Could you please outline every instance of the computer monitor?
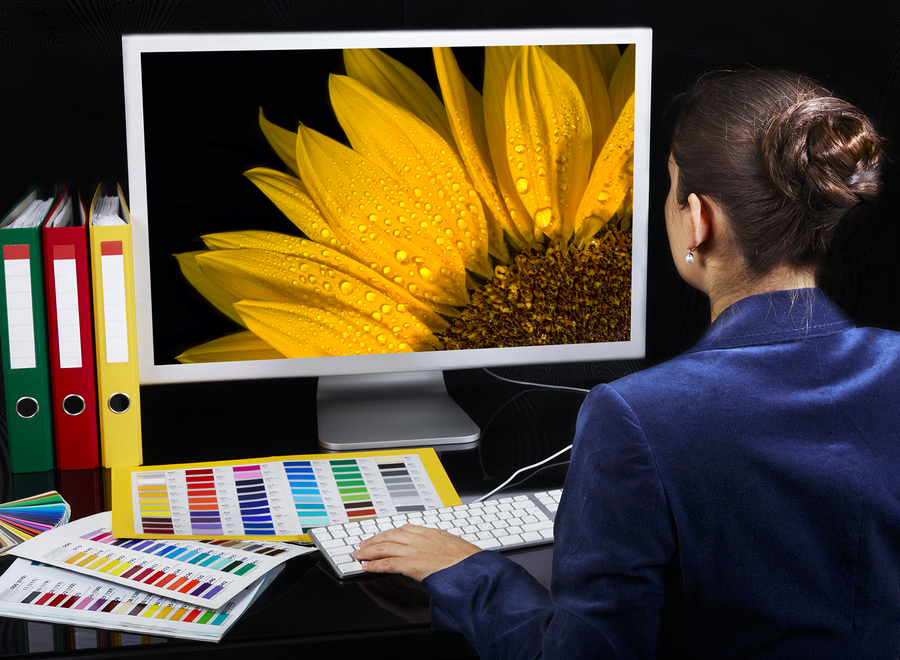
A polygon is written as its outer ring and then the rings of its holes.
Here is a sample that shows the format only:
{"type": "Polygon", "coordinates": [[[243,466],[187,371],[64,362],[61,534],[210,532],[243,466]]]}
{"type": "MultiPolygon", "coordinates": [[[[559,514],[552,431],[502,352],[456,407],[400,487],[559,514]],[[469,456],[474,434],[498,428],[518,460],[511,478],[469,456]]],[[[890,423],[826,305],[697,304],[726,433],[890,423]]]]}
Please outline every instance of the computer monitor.
{"type": "Polygon", "coordinates": [[[630,359],[644,357],[648,206],[651,31],[645,28],[128,35],[123,38],[130,209],[132,217],[141,384],[318,376],[319,443],[328,450],[475,443],[480,430],[446,393],[442,371],[512,365],[630,359]]]}

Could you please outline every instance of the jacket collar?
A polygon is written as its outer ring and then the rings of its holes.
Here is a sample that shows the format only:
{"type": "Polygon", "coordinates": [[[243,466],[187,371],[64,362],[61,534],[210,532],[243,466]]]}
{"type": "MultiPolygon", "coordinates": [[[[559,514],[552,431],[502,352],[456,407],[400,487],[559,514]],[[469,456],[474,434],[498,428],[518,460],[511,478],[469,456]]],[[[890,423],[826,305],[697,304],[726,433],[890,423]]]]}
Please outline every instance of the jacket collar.
{"type": "Polygon", "coordinates": [[[697,344],[686,353],[693,352],[796,341],[837,333],[855,327],[853,322],[818,288],[784,290],[754,295],[738,300],[723,311],[711,325],[697,344]]]}

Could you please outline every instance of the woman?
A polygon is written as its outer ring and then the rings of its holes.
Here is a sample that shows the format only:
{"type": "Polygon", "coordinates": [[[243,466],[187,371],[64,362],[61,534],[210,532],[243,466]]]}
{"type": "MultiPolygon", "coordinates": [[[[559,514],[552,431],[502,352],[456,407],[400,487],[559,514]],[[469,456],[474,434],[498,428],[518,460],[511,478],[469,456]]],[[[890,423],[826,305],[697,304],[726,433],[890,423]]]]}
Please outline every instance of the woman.
{"type": "Polygon", "coordinates": [[[665,210],[670,246],[682,278],[711,297],[712,326],[696,346],[676,359],[592,390],[581,411],[562,503],[556,518],[553,587],[550,594],[511,561],[439,531],[408,526],[362,542],[357,555],[371,572],[398,572],[421,580],[432,596],[433,626],[463,632],[483,657],[620,658],[900,658],[900,334],[856,327],[814,286],[837,222],[853,207],[872,201],[879,192],[882,154],[879,138],[861,111],[798,75],[752,71],[717,74],[702,81],[687,101],[675,129],[669,166],[671,186],[665,210]]]}

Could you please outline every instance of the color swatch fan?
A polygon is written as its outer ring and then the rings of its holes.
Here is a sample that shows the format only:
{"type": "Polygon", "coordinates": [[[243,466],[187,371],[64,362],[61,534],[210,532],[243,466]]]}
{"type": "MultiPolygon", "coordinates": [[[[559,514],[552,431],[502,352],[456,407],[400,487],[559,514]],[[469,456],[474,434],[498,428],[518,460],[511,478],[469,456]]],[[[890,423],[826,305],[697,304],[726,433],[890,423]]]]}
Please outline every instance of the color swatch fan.
{"type": "Polygon", "coordinates": [[[45,493],[7,503],[0,504],[0,553],[4,553],[9,549],[43,532],[68,522],[71,514],[71,507],[57,491],[50,491],[45,493]]]}

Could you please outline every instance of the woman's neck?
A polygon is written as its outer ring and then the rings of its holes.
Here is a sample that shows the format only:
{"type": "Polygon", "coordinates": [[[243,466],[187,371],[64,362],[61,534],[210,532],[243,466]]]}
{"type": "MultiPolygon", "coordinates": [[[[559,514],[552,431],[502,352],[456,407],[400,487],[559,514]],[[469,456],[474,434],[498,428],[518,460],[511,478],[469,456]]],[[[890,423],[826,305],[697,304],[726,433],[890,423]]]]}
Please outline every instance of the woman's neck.
{"type": "Polygon", "coordinates": [[[815,275],[810,271],[782,267],[774,270],[765,276],[751,281],[745,281],[736,286],[732,283],[727,284],[712,285],[708,293],[710,299],[711,319],[713,322],[723,310],[732,304],[743,298],[753,295],[775,291],[815,287],[815,275]]]}

